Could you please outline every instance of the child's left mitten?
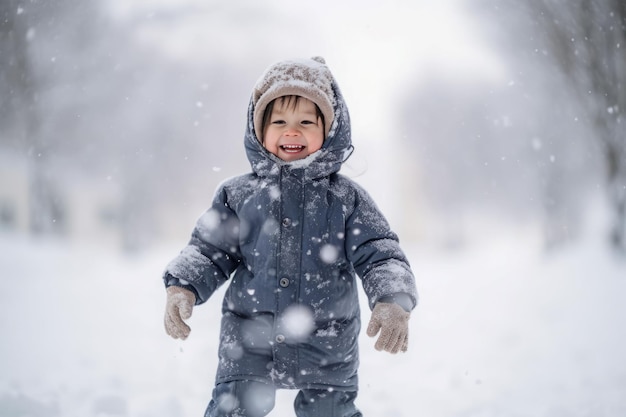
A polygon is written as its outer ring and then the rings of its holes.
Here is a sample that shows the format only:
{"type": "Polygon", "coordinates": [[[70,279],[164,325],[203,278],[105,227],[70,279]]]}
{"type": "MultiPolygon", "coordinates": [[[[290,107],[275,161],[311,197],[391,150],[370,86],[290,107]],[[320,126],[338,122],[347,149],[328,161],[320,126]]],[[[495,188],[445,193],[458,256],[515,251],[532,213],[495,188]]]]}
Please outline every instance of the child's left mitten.
{"type": "Polygon", "coordinates": [[[167,296],[164,323],[167,334],[174,338],[186,339],[190,332],[190,328],[184,321],[191,317],[193,307],[196,300],[195,294],[191,291],[181,287],[175,286],[171,286],[167,288],[167,296]]]}
{"type": "Polygon", "coordinates": [[[380,331],[380,335],[375,344],[375,349],[380,351],[383,350],[394,354],[400,351],[405,352],[408,348],[408,322],[410,314],[397,304],[393,303],[378,302],[375,306],[367,330],[367,335],[374,338],[380,331]]]}

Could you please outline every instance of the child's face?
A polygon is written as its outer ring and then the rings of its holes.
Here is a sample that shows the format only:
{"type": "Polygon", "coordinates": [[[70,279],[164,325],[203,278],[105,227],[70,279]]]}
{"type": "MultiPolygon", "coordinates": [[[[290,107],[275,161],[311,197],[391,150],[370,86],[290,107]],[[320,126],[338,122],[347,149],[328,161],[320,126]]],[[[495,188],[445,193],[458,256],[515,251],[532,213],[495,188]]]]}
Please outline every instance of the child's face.
{"type": "Polygon", "coordinates": [[[324,130],[322,120],[318,117],[315,104],[310,100],[300,97],[296,104],[292,101],[278,98],[274,104],[270,118],[263,133],[263,146],[270,152],[285,161],[292,161],[305,158],[320,149],[324,140],[324,130]]]}

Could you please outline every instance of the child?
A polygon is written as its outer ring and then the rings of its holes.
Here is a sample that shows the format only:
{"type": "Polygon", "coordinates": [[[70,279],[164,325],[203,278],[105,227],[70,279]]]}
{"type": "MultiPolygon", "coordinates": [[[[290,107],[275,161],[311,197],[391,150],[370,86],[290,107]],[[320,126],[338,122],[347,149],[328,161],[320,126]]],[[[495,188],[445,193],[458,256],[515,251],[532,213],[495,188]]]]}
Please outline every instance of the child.
{"type": "Polygon", "coordinates": [[[167,334],[184,340],[191,330],[183,321],[191,316],[192,306],[204,303],[220,285],[231,279],[223,302],[218,367],[215,388],[204,417],[233,416],[260,417],[268,414],[274,405],[276,388],[299,389],[294,406],[298,417],[347,417],[362,416],[353,403],[357,395],[358,339],[360,320],[356,276],[360,277],[372,311],[367,334],[372,337],[381,332],[374,348],[394,353],[407,350],[409,313],[418,302],[414,278],[396,237],[370,197],[361,187],[337,172],[352,151],[349,115],[339,88],[322,58],[279,62],[268,69],[255,86],[248,110],[245,147],[253,172],[226,181],[218,188],[211,207],[198,221],[189,243],[167,267],[164,278],[167,289],[165,324],[167,334]]]}

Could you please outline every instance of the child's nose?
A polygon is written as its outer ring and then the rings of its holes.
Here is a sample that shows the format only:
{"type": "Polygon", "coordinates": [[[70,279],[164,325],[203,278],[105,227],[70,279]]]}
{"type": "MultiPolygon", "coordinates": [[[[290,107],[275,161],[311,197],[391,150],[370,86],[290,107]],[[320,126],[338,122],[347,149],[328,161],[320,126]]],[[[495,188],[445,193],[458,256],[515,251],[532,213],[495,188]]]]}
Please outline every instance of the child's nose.
{"type": "Polygon", "coordinates": [[[300,135],[300,131],[297,129],[293,127],[288,127],[284,134],[287,136],[298,136],[300,135]]]}

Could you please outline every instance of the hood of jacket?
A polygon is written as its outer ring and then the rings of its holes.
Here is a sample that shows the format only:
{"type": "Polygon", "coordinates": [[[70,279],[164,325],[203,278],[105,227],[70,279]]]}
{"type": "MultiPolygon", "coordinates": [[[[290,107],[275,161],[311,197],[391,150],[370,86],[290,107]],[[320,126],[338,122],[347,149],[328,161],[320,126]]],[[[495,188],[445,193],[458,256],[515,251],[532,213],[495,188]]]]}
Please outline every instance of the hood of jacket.
{"type": "Polygon", "coordinates": [[[342,95],[336,83],[332,82],[332,86],[335,94],[334,119],[328,135],[320,150],[303,159],[289,162],[282,160],[265,149],[255,133],[253,120],[254,110],[253,99],[250,100],[247,116],[247,125],[244,137],[245,150],[253,172],[262,177],[267,177],[279,172],[282,167],[289,167],[293,169],[303,169],[304,178],[310,180],[324,177],[339,171],[342,165],[349,157],[354,149],[351,142],[351,130],[348,110],[342,95]]]}

